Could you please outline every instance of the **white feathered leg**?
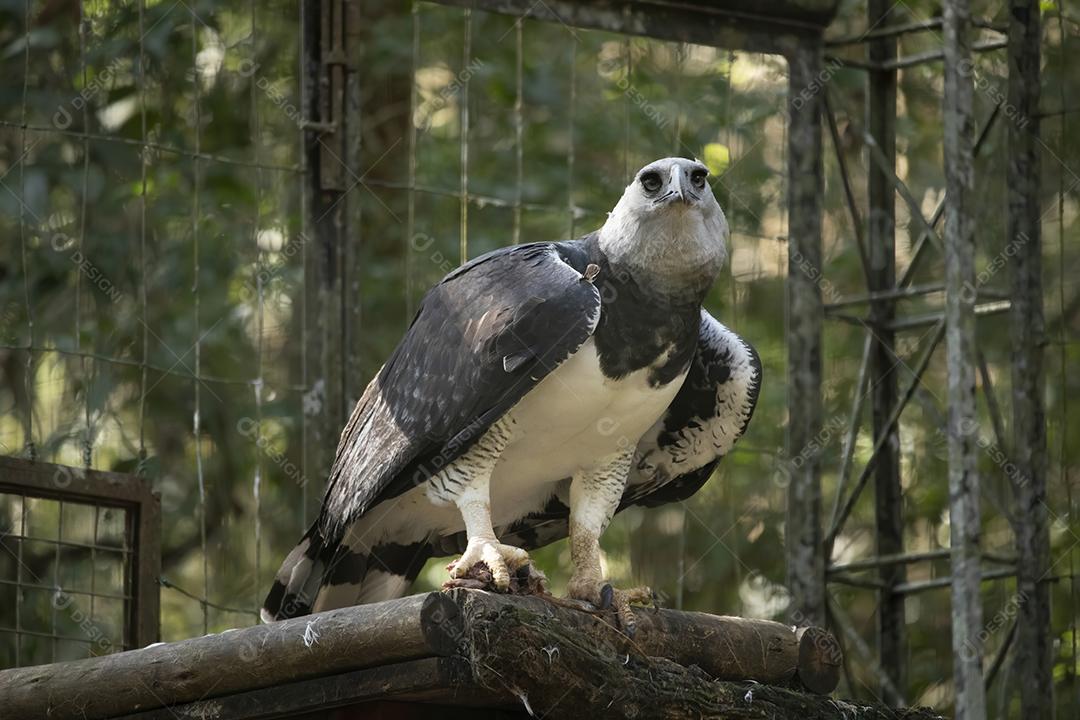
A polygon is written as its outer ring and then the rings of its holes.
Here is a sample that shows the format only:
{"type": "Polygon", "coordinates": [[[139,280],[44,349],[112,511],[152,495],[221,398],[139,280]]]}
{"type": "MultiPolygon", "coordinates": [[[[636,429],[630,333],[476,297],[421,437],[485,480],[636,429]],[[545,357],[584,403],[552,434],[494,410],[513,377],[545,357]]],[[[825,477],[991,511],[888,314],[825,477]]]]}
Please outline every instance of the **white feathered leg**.
{"type": "Polygon", "coordinates": [[[464,521],[468,541],[465,553],[448,567],[451,578],[462,578],[478,563],[484,563],[491,573],[493,583],[498,590],[507,590],[510,580],[510,574],[529,562],[528,553],[523,549],[499,543],[495,535],[491,518],[490,477],[503,451],[512,439],[513,420],[504,417],[490,427],[472,448],[432,479],[428,494],[434,499],[456,505],[464,521]]]}
{"type": "Polygon", "coordinates": [[[483,562],[491,572],[493,584],[500,590],[507,590],[510,580],[510,574],[529,562],[529,555],[525,550],[498,542],[492,527],[490,504],[487,494],[487,482],[476,484],[475,488],[464,494],[458,504],[466,526],[468,543],[464,554],[449,567],[451,578],[459,578],[465,575],[476,563],[483,562]]]}
{"type": "Polygon", "coordinates": [[[634,633],[634,620],[629,604],[650,602],[651,592],[647,587],[628,590],[615,590],[604,580],[601,569],[599,539],[615,513],[624,492],[633,455],[632,448],[605,458],[593,469],[575,474],[571,483],[570,498],[570,541],[573,572],[568,588],[568,597],[586,601],[601,609],[614,604],[621,624],[629,635],[634,633]]]}

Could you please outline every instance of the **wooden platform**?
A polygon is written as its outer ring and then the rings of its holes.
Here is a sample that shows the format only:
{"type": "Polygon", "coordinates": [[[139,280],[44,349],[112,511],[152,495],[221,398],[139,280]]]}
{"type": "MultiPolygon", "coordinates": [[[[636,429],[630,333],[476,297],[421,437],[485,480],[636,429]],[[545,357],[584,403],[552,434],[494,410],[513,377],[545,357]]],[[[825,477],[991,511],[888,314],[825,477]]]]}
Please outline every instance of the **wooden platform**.
{"type": "Polygon", "coordinates": [[[636,609],[637,631],[632,640],[614,626],[613,615],[584,613],[538,597],[508,596],[473,590],[456,590],[349,608],[96,658],[0,672],[0,713],[5,720],[74,718],[148,720],[303,718],[309,719],[477,717],[611,717],[864,718],[935,718],[923,709],[899,711],[841,703],[824,695],[836,687],[841,660],[833,637],[821,629],[797,629],[773,622],[664,610],[636,609]]]}

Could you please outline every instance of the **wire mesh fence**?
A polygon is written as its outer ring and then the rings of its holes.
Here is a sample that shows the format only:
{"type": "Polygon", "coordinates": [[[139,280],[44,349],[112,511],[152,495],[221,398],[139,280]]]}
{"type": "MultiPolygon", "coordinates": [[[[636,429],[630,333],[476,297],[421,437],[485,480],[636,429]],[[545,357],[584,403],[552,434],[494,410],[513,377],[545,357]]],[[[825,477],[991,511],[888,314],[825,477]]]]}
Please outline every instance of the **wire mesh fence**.
{"type": "MultiPolygon", "coordinates": [[[[270,39],[259,34],[261,13],[300,12],[296,4],[249,5],[224,11],[213,4],[75,3],[55,17],[27,2],[8,55],[21,61],[19,99],[0,121],[6,147],[4,234],[12,238],[5,287],[5,453],[138,474],[162,493],[165,507],[165,559],[184,582],[163,579],[166,636],[252,621],[256,599],[251,567],[259,567],[262,458],[294,435],[301,446],[304,344],[287,347],[292,304],[302,300],[304,257],[296,250],[302,221],[298,206],[304,178],[296,118],[280,110],[283,99],[297,96],[299,58],[296,31],[278,22],[270,39]],[[251,560],[238,562],[229,547],[242,547],[251,560]],[[176,567],[197,551],[194,567],[176,567]],[[233,567],[250,575],[234,578],[233,567]]],[[[296,481],[281,483],[289,504],[303,511],[304,489],[296,481]]],[[[16,505],[4,504],[13,519],[16,505]]]]}
{"type": "MultiPolygon", "coordinates": [[[[327,329],[313,311],[312,265],[328,261],[310,231],[328,212],[307,207],[308,154],[329,145],[304,117],[304,18],[297,2],[223,9],[211,3],[81,3],[77,23],[25,6],[7,49],[20,65],[14,102],[0,119],[5,146],[3,231],[17,241],[7,247],[4,308],[5,407],[0,439],[7,454],[138,474],[161,493],[163,509],[162,634],[165,640],[252,622],[274,564],[315,509],[326,459],[311,448],[314,421],[334,403],[321,379],[329,350],[305,341],[327,329]]],[[[464,259],[511,242],[578,235],[597,226],[628,177],[653,152],[694,155],[704,148],[711,164],[733,186],[742,168],[753,173],[768,193],[746,200],[725,189],[738,239],[735,274],[745,282],[781,271],[784,67],[778,60],[698,46],[657,42],[421,3],[378,26],[404,42],[380,48],[368,80],[405,59],[415,78],[392,113],[411,129],[384,148],[370,144],[359,167],[340,156],[347,183],[339,204],[349,208],[362,289],[347,351],[368,378],[429,285],[464,259]],[[714,136],[713,117],[746,114],[742,127],[714,136]],[[759,107],[742,111],[731,89],[735,86],[759,107]],[[696,94],[699,111],[681,109],[696,94]]],[[[20,534],[18,502],[5,502],[5,532],[20,534]]],[[[363,113],[360,133],[373,133],[386,118],[363,113]]],[[[352,401],[364,378],[351,379],[352,401]]],[[[724,288],[735,299],[743,282],[724,288]]]]}

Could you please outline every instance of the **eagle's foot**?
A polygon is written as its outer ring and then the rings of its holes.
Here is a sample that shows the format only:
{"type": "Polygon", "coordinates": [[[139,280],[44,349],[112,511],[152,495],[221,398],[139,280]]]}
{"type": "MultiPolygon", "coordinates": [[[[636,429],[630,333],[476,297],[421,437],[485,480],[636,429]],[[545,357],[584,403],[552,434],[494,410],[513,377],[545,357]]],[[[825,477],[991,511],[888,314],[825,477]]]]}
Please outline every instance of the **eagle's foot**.
{"type": "Polygon", "coordinates": [[[515,594],[524,595],[535,595],[544,596],[548,595],[547,580],[546,575],[530,561],[518,568],[511,579],[510,591],[515,594]]]}
{"type": "Polygon", "coordinates": [[[627,636],[633,638],[637,623],[631,605],[640,605],[656,607],[656,597],[650,588],[645,586],[623,590],[614,588],[611,584],[603,581],[595,582],[572,580],[568,586],[568,599],[588,602],[597,611],[614,609],[619,626],[627,636]]]}
{"type": "MultiPolygon", "coordinates": [[[[531,562],[527,562],[510,575],[510,582],[506,592],[516,595],[534,595],[544,597],[550,597],[547,588],[547,576],[531,562]]],[[[492,574],[485,563],[481,562],[473,565],[463,576],[448,579],[442,586],[445,591],[457,588],[489,590],[495,589],[492,574]]]]}
{"type": "Polygon", "coordinates": [[[465,552],[459,559],[448,565],[452,584],[454,580],[468,578],[475,565],[482,564],[490,573],[491,579],[490,583],[497,591],[508,591],[512,574],[531,560],[525,550],[509,545],[501,544],[494,540],[474,538],[469,540],[465,552]]]}

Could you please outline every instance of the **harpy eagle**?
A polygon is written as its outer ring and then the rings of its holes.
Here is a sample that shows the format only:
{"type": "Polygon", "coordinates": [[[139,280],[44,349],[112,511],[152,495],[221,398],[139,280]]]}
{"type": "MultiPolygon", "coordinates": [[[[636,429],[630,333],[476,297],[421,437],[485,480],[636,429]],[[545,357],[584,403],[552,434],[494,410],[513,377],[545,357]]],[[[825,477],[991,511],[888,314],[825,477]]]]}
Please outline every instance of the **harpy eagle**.
{"type": "Polygon", "coordinates": [[[709,185],[704,164],[683,158],[664,158],[640,169],[600,230],[576,240],[517,245],[487,253],[453,271],[428,292],[405,336],[362,395],[341,435],[320,515],[284,562],[265,601],[261,616],[267,621],[402,596],[430,557],[463,553],[448,569],[458,579],[483,562],[496,589],[507,589],[511,576],[529,565],[528,551],[569,535],[573,568],[568,597],[600,607],[643,599],[640,591],[613,591],[602,576],[599,539],[615,513],[632,505],[654,506],[687,498],[699,489],[747,427],[761,383],[761,366],[754,348],[703,310],[701,303],[725,261],[728,225],[709,185]]]}

